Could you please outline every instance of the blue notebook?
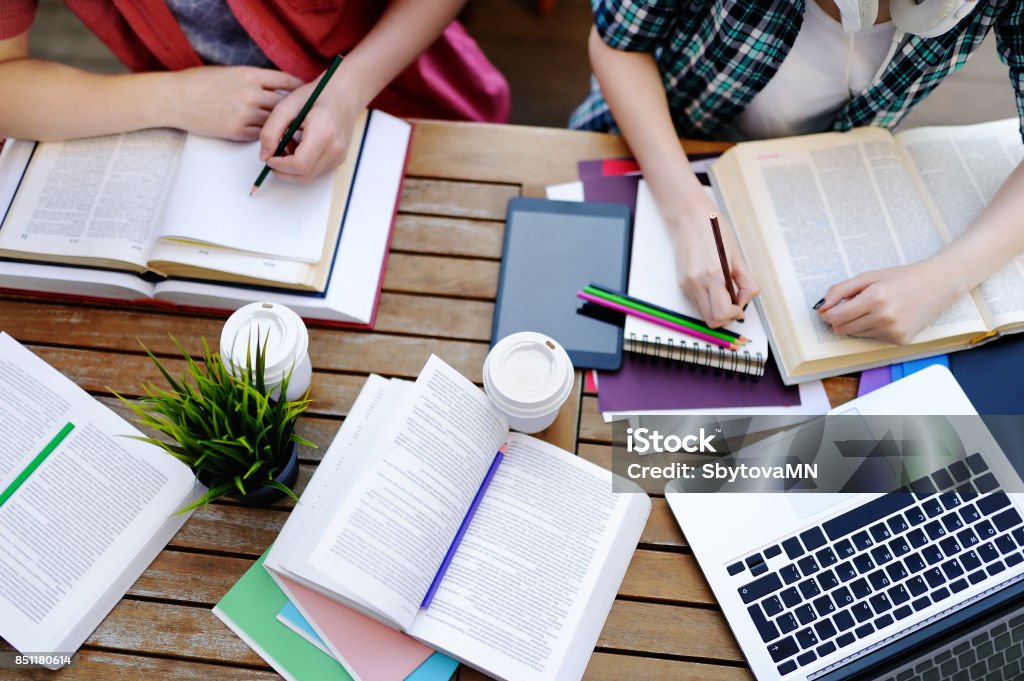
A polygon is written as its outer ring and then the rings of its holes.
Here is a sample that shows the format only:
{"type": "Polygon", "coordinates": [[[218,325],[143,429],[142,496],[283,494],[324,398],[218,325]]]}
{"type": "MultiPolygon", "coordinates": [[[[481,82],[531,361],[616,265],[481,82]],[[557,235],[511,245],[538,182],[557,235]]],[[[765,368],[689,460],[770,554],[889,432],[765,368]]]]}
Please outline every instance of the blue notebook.
{"type": "Polygon", "coordinates": [[[1024,333],[1003,337],[969,350],[955,353],[950,356],[950,369],[979,413],[983,415],[1024,415],[1024,333]]]}

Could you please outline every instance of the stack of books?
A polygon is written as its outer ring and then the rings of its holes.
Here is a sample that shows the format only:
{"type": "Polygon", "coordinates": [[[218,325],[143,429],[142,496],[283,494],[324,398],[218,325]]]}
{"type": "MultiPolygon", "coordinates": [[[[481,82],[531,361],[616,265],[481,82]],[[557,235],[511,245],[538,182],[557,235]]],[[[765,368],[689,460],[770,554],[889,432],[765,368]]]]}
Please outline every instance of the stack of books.
{"type": "Polygon", "coordinates": [[[371,375],[273,547],[215,609],[215,613],[281,673],[295,679],[355,678],[396,681],[414,675],[449,675],[456,659],[499,679],[581,679],[651,510],[651,500],[633,485],[634,493],[615,491],[612,472],[533,437],[509,431],[507,420],[482,391],[434,355],[414,383],[371,375]],[[332,675],[297,667],[285,641],[331,671],[332,675]]]}
{"type": "MultiPolygon", "coordinates": [[[[968,229],[1023,156],[1016,118],[977,125],[918,129],[894,134],[878,128],[740,143],[719,157],[693,158],[693,169],[729,220],[761,291],[743,321],[729,327],[751,341],[739,349],[719,348],[629,315],[625,321],[623,370],[589,377],[606,418],[656,412],[721,414],[822,414],[830,407],[819,379],[865,370],[862,393],[914,371],[932,360],[966,368],[970,361],[932,359],[1024,330],[1024,309],[1019,292],[1024,281],[1024,258],[1019,257],[957,301],[907,345],[898,346],[876,340],[836,335],[813,309],[830,287],[864,272],[913,263],[931,256],[968,229]]],[[[580,162],[580,182],[547,188],[549,199],[627,203],[635,213],[628,295],[693,316],[696,311],[676,285],[672,240],[635,162],[625,158],[580,162]]]]}
{"type": "MultiPolygon", "coordinates": [[[[623,368],[612,372],[593,372],[588,377],[588,390],[598,392],[599,407],[606,421],[648,414],[678,413],[729,416],[795,416],[824,414],[830,406],[821,381],[810,381],[794,387],[785,385],[769,350],[768,334],[758,310],[751,305],[743,322],[734,323],[724,330],[747,341],[741,347],[729,348],[703,340],[700,334],[686,334],[630,314],[624,318],[623,368]]],[[[672,237],[636,164],[624,158],[581,162],[578,167],[581,181],[547,188],[549,199],[617,203],[630,207],[634,219],[627,296],[690,318],[699,318],[699,311],[681,292],[676,279],[672,237]]],[[[693,170],[704,180],[713,156],[692,160],[693,170]]]]}
{"type": "Polygon", "coordinates": [[[359,117],[344,164],[306,186],[271,177],[257,194],[250,196],[251,184],[262,168],[257,143],[241,144],[162,129],[54,143],[6,140],[0,154],[0,289],[230,311],[250,302],[267,301],[288,305],[306,319],[372,327],[411,136],[411,124],[374,110],[359,117]]]}

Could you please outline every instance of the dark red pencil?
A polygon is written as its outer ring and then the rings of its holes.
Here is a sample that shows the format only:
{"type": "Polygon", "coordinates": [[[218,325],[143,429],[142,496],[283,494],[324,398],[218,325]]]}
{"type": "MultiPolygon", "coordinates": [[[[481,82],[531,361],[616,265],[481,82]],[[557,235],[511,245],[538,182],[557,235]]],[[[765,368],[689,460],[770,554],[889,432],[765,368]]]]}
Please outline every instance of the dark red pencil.
{"type": "Polygon", "coordinates": [[[710,218],[711,224],[726,285],[732,304],[737,306],[738,300],[732,278],[722,237],[717,214],[711,213],[710,218]]]}

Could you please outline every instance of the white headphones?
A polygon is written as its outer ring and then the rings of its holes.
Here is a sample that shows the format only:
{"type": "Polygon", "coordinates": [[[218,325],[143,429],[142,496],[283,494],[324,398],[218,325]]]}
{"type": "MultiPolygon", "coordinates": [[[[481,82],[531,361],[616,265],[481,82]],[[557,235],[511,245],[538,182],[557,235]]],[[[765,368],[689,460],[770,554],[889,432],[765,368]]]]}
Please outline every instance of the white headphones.
{"type": "MultiPolygon", "coordinates": [[[[927,38],[937,37],[950,30],[977,5],[978,0],[891,0],[890,7],[893,22],[897,28],[904,32],[927,38]]],[[[854,33],[874,24],[878,10],[878,0],[835,0],[841,14],[843,29],[845,33],[854,33]]]]}

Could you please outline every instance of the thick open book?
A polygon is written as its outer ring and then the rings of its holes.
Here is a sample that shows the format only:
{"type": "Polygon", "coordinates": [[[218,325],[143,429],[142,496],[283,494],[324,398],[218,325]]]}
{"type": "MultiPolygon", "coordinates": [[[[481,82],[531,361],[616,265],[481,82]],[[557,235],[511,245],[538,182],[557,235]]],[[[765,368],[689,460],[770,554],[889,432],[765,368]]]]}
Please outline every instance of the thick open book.
{"type": "Polygon", "coordinates": [[[267,558],[267,569],[306,585],[493,676],[506,679],[577,679],[582,676],[649,514],[651,501],[642,493],[614,493],[612,473],[530,436],[509,432],[507,421],[478,388],[433,355],[414,384],[371,376],[267,558]],[[457,546],[427,608],[422,606],[453,543],[457,546]],[[455,540],[478,493],[481,499],[459,542],[455,540]],[[502,446],[505,451],[487,485],[485,481],[502,446]]]}
{"type": "Polygon", "coordinates": [[[188,467],[153,445],[127,437],[142,434],[5,333],[0,331],[0,636],[21,652],[45,654],[75,652],[182,526],[189,514],[173,515],[198,498],[204,491],[188,467]]]}
{"type": "Polygon", "coordinates": [[[745,255],[762,292],[758,299],[769,329],[771,342],[785,381],[789,384],[964,349],[993,336],[1024,330],[1024,258],[1019,257],[962,298],[906,346],[835,335],[811,308],[832,285],[867,271],[912,263],[928,257],[956,238],[975,219],[1024,155],[1016,119],[970,126],[918,128],[893,135],[882,129],[874,128],[738,144],[710,168],[713,184],[732,222],[745,255]]]}
{"type": "Polygon", "coordinates": [[[0,153],[0,288],[93,298],[153,301],[187,307],[232,310],[249,302],[267,300],[287,305],[306,319],[372,325],[411,137],[411,124],[373,110],[359,120],[345,164],[310,185],[292,185],[271,176],[253,197],[248,192],[261,168],[255,147],[160,130],[55,144],[8,140],[0,153]]]}

